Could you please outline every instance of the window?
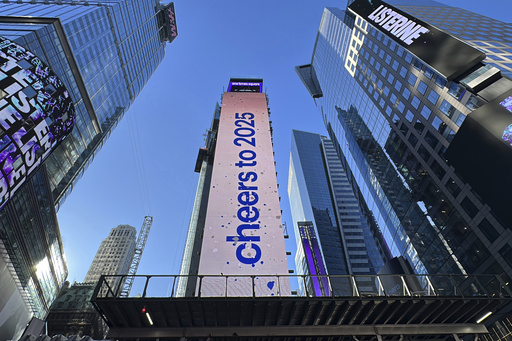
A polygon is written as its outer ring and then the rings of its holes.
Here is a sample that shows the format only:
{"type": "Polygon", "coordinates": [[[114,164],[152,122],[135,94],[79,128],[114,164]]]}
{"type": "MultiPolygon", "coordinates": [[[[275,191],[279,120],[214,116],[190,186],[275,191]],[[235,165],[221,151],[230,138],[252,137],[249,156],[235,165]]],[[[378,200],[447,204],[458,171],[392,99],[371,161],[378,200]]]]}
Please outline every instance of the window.
{"type": "Polygon", "coordinates": [[[385,111],[388,117],[389,116],[390,116],[392,112],[392,108],[388,106],[387,106],[385,111]]]}
{"type": "Polygon", "coordinates": [[[458,84],[454,82],[452,82],[448,91],[449,94],[455,98],[459,100],[461,99],[464,94],[465,91],[464,91],[463,87],[458,84]]]}
{"type": "Polygon", "coordinates": [[[383,88],[383,84],[382,80],[379,80],[377,83],[377,85],[378,89],[382,89],[383,88]]]}
{"type": "Polygon", "coordinates": [[[392,67],[396,72],[398,69],[399,63],[395,60],[396,61],[393,61],[392,67]]]}
{"type": "Polygon", "coordinates": [[[435,80],[436,85],[437,85],[442,88],[446,85],[447,81],[445,78],[440,75],[437,75],[436,79],[435,80]]]}
{"type": "Polygon", "coordinates": [[[411,94],[411,91],[409,89],[405,88],[404,89],[402,93],[402,97],[403,96],[405,100],[408,100],[411,94]]]}
{"type": "Polygon", "coordinates": [[[476,96],[475,95],[471,95],[466,104],[466,107],[471,110],[474,110],[478,108],[484,104],[485,102],[476,96]]]}
{"type": "Polygon", "coordinates": [[[433,70],[427,67],[425,67],[424,74],[427,78],[431,79],[434,73],[433,70]]]}
{"type": "Polygon", "coordinates": [[[402,57],[405,51],[403,47],[401,46],[399,46],[397,50],[397,55],[401,57],[402,57]]]}
{"type": "Polygon", "coordinates": [[[382,76],[383,77],[385,78],[387,74],[387,70],[384,66],[381,70],[381,72],[380,72],[382,76]]]}
{"type": "Polygon", "coordinates": [[[437,130],[439,130],[440,126],[445,123],[439,118],[440,117],[435,116],[432,122],[432,126],[437,130]]]}
{"type": "Polygon", "coordinates": [[[390,91],[388,87],[386,86],[384,86],[383,92],[386,97],[388,96],[390,91]]]}
{"type": "Polygon", "coordinates": [[[392,84],[394,80],[394,78],[393,74],[389,73],[387,79],[390,84],[392,84]]]}
{"type": "Polygon", "coordinates": [[[410,53],[406,53],[405,60],[407,63],[411,63],[412,59],[412,55],[410,53]]]}
{"type": "Polygon", "coordinates": [[[382,48],[379,52],[379,56],[382,60],[384,57],[385,53],[383,49],[382,48]]]}
{"type": "Polygon", "coordinates": [[[400,72],[399,72],[401,77],[404,78],[405,78],[405,77],[407,73],[407,69],[403,66],[400,68],[400,72]]]}
{"type": "Polygon", "coordinates": [[[455,121],[456,125],[460,127],[464,121],[466,116],[461,113],[458,118],[456,122],[455,121]]]}
{"type": "Polygon", "coordinates": [[[420,81],[418,85],[418,88],[417,88],[420,93],[424,95],[428,87],[427,84],[422,81],[420,81]]]}
{"type": "Polygon", "coordinates": [[[456,109],[449,103],[445,100],[443,100],[439,108],[441,112],[442,112],[447,116],[450,118],[452,117],[456,109]]]}
{"type": "Polygon", "coordinates": [[[416,75],[415,77],[415,75],[411,73],[408,79],[409,84],[410,84],[414,87],[416,83],[417,77],[416,75]]]}
{"type": "Polygon", "coordinates": [[[416,96],[413,96],[413,98],[411,102],[411,104],[415,109],[419,109],[418,108],[421,102],[416,96]]]}
{"type": "Polygon", "coordinates": [[[389,65],[390,65],[392,59],[390,55],[388,54],[387,53],[385,60],[386,64],[389,65]]]}
{"type": "Polygon", "coordinates": [[[478,209],[477,208],[471,200],[467,197],[461,202],[461,207],[466,211],[471,218],[472,218],[478,213],[478,209]]]}
{"type": "Polygon", "coordinates": [[[404,113],[403,112],[405,108],[404,102],[403,104],[400,100],[397,107],[397,109],[398,109],[400,113],[404,113]]]}
{"type": "Polygon", "coordinates": [[[379,63],[381,62],[377,62],[375,66],[376,71],[380,71],[381,64],[379,63]]]}
{"type": "Polygon", "coordinates": [[[440,95],[432,89],[429,94],[428,96],[428,100],[433,104],[435,105],[436,104],[438,99],[439,99],[440,95]]]}
{"type": "Polygon", "coordinates": [[[412,123],[412,121],[414,118],[414,114],[409,110],[407,110],[406,117],[407,120],[412,123]]]}
{"type": "Polygon", "coordinates": [[[416,69],[421,70],[423,65],[418,59],[414,59],[413,65],[416,69]]]}
{"type": "Polygon", "coordinates": [[[392,92],[390,99],[390,100],[393,105],[395,104],[397,100],[397,96],[393,93],[392,92]]]}
{"type": "Polygon", "coordinates": [[[398,79],[395,84],[395,86],[394,86],[397,91],[400,91],[402,87],[402,84],[398,79]]]}
{"type": "Polygon", "coordinates": [[[391,50],[391,51],[395,51],[396,47],[397,47],[397,43],[393,41],[391,41],[391,43],[389,47],[391,50]]]}

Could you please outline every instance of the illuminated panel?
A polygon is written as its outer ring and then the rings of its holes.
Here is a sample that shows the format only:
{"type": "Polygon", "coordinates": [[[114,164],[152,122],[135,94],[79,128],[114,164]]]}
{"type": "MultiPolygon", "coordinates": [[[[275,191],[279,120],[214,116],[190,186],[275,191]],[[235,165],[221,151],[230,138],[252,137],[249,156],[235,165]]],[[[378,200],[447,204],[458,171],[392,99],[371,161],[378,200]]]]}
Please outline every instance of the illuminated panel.
{"type": "Polygon", "coordinates": [[[12,195],[71,131],[75,121],[75,110],[69,94],[64,85],[50,69],[37,57],[22,47],[0,36],[0,201],[1,208],[12,195]]]}
{"type": "Polygon", "coordinates": [[[312,225],[310,222],[304,223],[298,222],[299,230],[309,272],[311,277],[306,279],[313,288],[314,296],[331,296],[330,287],[319,245],[312,225]]]}
{"type": "Polygon", "coordinates": [[[168,20],[168,24],[170,29],[170,34],[169,43],[171,43],[177,36],[177,30],[175,14],[174,3],[171,2],[167,8],[166,7],[166,12],[168,20]]]}
{"type": "Polygon", "coordinates": [[[476,65],[486,57],[484,53],[430,25],[380,0],[356,0],[348,7],[356,16],[356,24],[362,19],[366,20],[379,30],[407,49],[413,54],[447,78],[450,81],[476,65]]]}
{"type": "Polygon", "coordinates": [[[236,79],[232,79],[229,84],[228,91],[229,92],[262,92],[262,82],[260,81],[251,81],[242,79],[238,80],[236,79]]]}
{"type": "MultiPolygon", "coordinates": [[[[266,94],[257,92],[225,92],[223,96],[217,141],[203,239],[198,275],[256,275],[254,285],[257,296],[290,295],[289,282],[271,275],[288,275],[288,270],[272,146],[266,94]]],[[[202,278],[201,296],[224,296],[225,292],[230,296],[251,296],[253,284],[250,278],[238,278],[222,279],[202,278]]]]}

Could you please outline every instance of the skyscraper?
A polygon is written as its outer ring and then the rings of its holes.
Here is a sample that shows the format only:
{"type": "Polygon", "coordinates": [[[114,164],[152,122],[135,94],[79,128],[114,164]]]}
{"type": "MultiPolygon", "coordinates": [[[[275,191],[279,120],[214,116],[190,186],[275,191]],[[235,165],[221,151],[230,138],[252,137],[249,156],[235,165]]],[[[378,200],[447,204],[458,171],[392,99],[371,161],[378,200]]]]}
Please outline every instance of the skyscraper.
{"type": "MultiPolygon", "coordinates": [[[[219,294],[216,290],[226,290],[225,285],[215,285],[225,283],[226,279],[219,277],[225,275],[284,275],[288,274],[283,230],[272,147],[272,130],[270,125],[268,103],[266,94],[262,92],[263,81],[259,79],[230,79],[228,91],[223,93],[221,106],[217,105],[211,127],[206,140],[206,147],[200,149],[195,170],[200,174],[180,275],[189,276],[181,278],[178,291],[181,296],[196,296],[196,275],[219,276],[202,278],[202,296],[214,296],[219,294]]],[[[275,279],[266,277],[253,283],[258,293],[271,295],[290,291],[286,282],[274,286],[275,279]]],[[[243,288],[248,277],[239,279],[236,288],[243,288]]],[[[244,294],[235,290],[234,294],[244,294]]],[[[235,277],[229,281],[238,281],[235,277]]]]}
{"type": "MultiPolygon", "coordinates": [[[[351,3],[346,10],[328,8],[324,10],[311,63],[295,68],[321,112],[330,136],[352,182],[361,194],[361,199],[373,214],[393,257],[404,255],[416,273],[470,274],[474,273],[502,275],[503,283],[481,283],[485,287],[510,285],[512,276],[512,221],[506,198],[512,187],[512,182],[502,169],[509,169],[512,157],[508,136],[512,115],[506,104],[512,93],[512,82],[509,78],[512,41],[512,25],[430,1],[393,1],[395,7],[377,0],[370,2],[357,0],[351,3]]],[[[444,283],[435,283],[442,288],[444,283]]]]}
{"type": "MultiPolygon", "coordinates": [[[[74,283],[70,286],[68,282],[52,305],[46,321],[49,335],[61,334],[66,336],[75,335],[83,336],[88,335],[95,339],[104,339],[108,328],[90,302],[97,283],[102,275],[124,275],[128,274],[135,253],[137,240],[136,229],[129,225],[119,225],[110,231],[109,235],[101,243],[83,282],[79,283],[74,283]]],[[[113,289],[125,284],[120,278],[108,279],[113,289]]]]}
{"type": "Polygon", "coordinates": [[[135,250],[137,237],[135,228],[129,225],[120,225],[112,229],[108,237],[103,240],[85,277],[84,283],[96,283],[99,279],[101,275],[114,274],[127,274],[133,258],[135,250]]]}
{"type": "MultiPolygon", "coordinates": [[[[296,267],[298,275],[375,275],[383,265],[383,257],[377,247],[378,229],[372,234],[367,218],[362,212],[356,197],[332,142],[325,137],[312,133],[294,130],[292,134],[292,144],[290,156],[290,166],[288,192],[297,244],[296,267]]],[[[336,283],[336,278],[331,278],[332,289],[340,296],[343,289],[349,287],[346,283],[336,283]]],[[[330,293],[324,289],[316,292],[321,296],[330,293]]],[[[317,278],[313,277],[309,281],[316,282],[317,278]]],[[[366,285],[372,287],[371,280],[366,285]]]]}
{"type": "Polygon", "coordinates": [[[41,59],[59,78],[68,90],[76,111],[76,124],[70,136],[62,142],[35,173],[18,191],[0,213],[0,234],[3,263],[2,282],[9,283],[9,290],[0,302],[0,338],[10,339],[18,337],[32,316],[43,320],[66,277],[67,271],[55,212],[71,191],[74,182],[78,180],[144,86],[163,58],[166,43],[171,42],[177,35],[173,4],[162,4],[155,0],[135,1],[116,0],[108,1],[64,1],[52,2],[35,0],[30,2],[3,2],[0,6],[0,35],[20,45],[41,59]]]}

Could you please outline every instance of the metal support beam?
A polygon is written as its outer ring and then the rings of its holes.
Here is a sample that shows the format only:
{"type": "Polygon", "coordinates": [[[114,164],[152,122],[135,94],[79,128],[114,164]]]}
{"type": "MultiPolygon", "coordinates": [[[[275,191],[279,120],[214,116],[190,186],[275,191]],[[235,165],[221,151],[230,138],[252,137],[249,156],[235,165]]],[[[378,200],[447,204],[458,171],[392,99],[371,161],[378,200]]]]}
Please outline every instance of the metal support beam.
{"type": "Polygon", "coordinates": [[[335,326],[256,326],[208,327],[168,328],[118,328],[114,327],[109,330],[107,338],[122,339],[174,338],[185,337],[196,338],[219,337],[290,337],[351,336],[377,336],[377,337],[389,335],[452,335],[458,339],[457,334],[484,334],[489,332],[483,324],[430,324],[426,325],[416,324],[409,324],[407,325],[367,325],[335,326]]]}

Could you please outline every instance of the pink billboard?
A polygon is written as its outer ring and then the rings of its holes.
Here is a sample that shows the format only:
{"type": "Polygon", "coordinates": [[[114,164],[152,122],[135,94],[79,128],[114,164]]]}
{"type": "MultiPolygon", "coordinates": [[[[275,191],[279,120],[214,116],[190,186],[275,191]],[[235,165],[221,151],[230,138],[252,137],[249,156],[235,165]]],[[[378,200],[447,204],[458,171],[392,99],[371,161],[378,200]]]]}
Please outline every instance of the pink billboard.
{"type": "Polygon", "coordinates": [[[252,295],[253,288],[258,296],[290,295],[290,282],[285,278],[271,275],[287,275],[288,271],[280,206],[274,162],[266,94],[257,92],[226,92],[223,96],[211,184],[198,275],[230,275],[229,279],[204,277],[201,284],[201,296],[222,296],[227,292],[232,296],[241,296],[252,295]],[[243,275],[255,275],[252,279],[243,275]],[[232,275],[241,275],[238,279],[232,275]]]}

